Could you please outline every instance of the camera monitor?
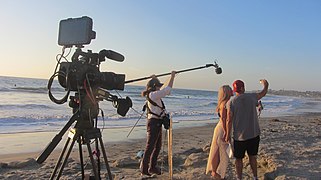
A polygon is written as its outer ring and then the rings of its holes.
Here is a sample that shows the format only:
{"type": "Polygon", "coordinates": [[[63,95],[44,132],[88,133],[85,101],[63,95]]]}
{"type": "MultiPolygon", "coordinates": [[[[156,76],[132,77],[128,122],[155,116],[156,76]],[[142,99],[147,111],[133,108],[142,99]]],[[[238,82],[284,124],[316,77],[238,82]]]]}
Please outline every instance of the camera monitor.
{"type": "Polygon", "coordinates": [[[90,44],[91,40],[95,39],[96,33],[92,30],[93,22],[91,18],[86,16],[84,16],[80,18],[70,18],[63,20],[60,21],[59,27],[58,44],[62,46],[65,46],[70,47],[74,45],[77,46],[81,45],[90,44]]]}

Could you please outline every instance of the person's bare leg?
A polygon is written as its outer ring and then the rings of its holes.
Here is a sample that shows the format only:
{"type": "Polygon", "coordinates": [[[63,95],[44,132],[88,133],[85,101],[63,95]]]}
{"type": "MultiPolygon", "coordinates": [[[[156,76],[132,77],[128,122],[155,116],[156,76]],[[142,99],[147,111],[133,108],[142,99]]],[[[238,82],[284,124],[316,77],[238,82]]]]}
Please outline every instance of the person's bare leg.
{"type": "Polygon", "coordinates": [[[240,159],[236,158],[235,162],[236,170],[237,178],[242,179],[242,174],[243,164],[243,160],[241,157],[240,159]]]}
{"type": "Polygon", "coordinates": [[[212,164],[211,162],[212,166],[212,174],[211,172],[212,176],[215,176],[217,174],[216,171],[218,167],[219,161],[219,156],[218,149],[214,154],[212,160],[212,164]]]}
{"type": "Polygon", "coordinates": [[[252,171],[254,177],[257,177],[257,157],[255,156],[249,156],[249,161],[252,171]]]}

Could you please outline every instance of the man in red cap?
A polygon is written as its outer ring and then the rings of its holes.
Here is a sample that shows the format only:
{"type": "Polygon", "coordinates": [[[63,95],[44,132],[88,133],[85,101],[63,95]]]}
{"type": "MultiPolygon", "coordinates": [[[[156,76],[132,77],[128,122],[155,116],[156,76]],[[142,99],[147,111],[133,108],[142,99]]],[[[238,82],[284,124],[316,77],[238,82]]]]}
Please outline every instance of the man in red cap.
{"type": "Polygon", "coordinates": [[[227,114],[228,114],[226,127],[227,131],[225,135],[225,140],[226,142],[230,141],[231,135],[232,134],[234,149],[235,165],[236,167],[237,179],[242,179],[243,159],[245,155],[245,152],[247,152],[254,179],[257,179],[257,155],[259,146],[260,136],[260,130],[257,113],[256,107],[258,106],[258,100],[265,96],[268,90],[269,82],[265,79],[260,81],[264,87],[262,91],[258,93],[245,93],[245,86],[243,81],[239,80],[234,81],[233,86],[233,91],[237,94],[234,98],[230,100],[227,106],[227,114]],[[232,128],[233,125],[233,131],[231,134],[232,128]]]}

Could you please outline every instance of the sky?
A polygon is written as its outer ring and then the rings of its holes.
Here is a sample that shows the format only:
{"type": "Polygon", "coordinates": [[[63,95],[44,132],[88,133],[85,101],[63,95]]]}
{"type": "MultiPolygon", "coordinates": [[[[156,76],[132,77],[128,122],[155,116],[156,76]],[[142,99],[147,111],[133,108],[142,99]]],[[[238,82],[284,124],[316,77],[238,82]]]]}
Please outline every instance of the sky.
{"type": "MultiPolygon", "coordinates": [[[[0,45],[1,57],[0,76],[9,76],[48,79],[53,73],[56,63],[55,57],[63,50],[58,44],[59,21],[66,19],[87,16],[93,19],[93,29],[96,33],[96,38],[83,48],[84,51],[91,50],[96,53],[103,49],[113,50],[125,56],[125,62],[117,62],[110,60],[101,63],[100,72],[113,72],[119,74],[126,74],[126,80],[164,73],[202,66],[216,62],[222,67],[223,73],[219,75],[215,73],[214,68],[210,68],[178,74],[173,87],[189,89],[214,90],[225,84],[231,85],[235,79],[240,79],[244,81],[247,90],[255,90],[262,89],[259,79],[267,79],[270,84],[270,89],[279,90],[321,91],[321,25],[321,1],[317,0],[304,1],[300,0],[271,0],[267,1],[243,0],[228,1],[208,0],[177,0],[173,1],[167,0],[158,1],[154,0],[123,0],[119,1],[101,0],[94,1],[58,0],[53,1],[25,0],[1,0],[0,17],[1,22],[0,31],[0,45]]],[[[130,84],[133,85],[146,85],[146,80],[130,84]]],[[[159,78],[165,82],[168,77],[159,78]]],[[[71,54],[75,51],[73,47],[71,54]]]]}

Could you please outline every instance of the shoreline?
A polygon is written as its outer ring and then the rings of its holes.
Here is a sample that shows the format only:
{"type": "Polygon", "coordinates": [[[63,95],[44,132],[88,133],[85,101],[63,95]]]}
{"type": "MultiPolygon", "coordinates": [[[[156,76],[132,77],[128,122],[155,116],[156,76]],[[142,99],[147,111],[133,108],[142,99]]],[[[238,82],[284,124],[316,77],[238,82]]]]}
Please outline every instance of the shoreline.
{"type": "MultiPolygon", "coordinates": [[[[35,132],[26,132],[8,133],[4,133],[0,134],[0,142],[6,145],[2,146],[0,144],[0,159],[6,156],[11,156],[12,154],[31,153],[38,153],[44,150],[45,148],[60,131],[39,131],[35,132]]],[[[104,143],[120,143],[133,141],[145,138],[146,134],[146,126],[136,126],[127,139],[127,136],[132,127],[128,127],[110,128],[101,129],[102,137],[104,143]]],[[[212,123],[216,122],[218,120],[200,120],[180,122],[173,122],[174,126],[173,129],[187,128],[201,126],[205,126],[212,123]]],[[[61,150],[67,138],[69,129],[64,135],[59,143],[54,150],[61,150]]]]}
{"type": "MultiPolygon", "coordinates": [[[[275,117],[266,117],[260,119],[261,133],[261,139],[258,157],[258,169],[259,179],[317,179],[321,177],[321,139],[320,131],[321,127],[321,113],[307,113],[302,115],[275,117]]],[[[209,147],[216,123],[213,122],[203,126],[179,128],[173,130],[173,147],[174,179],[210,179],[210,176],[204,174],[208,157],[209,147]]],[[[0,155],[0,178],[10,179],[36,179],[40,177],[45,178],[49,177],[61,151],[57,148],[42,165],[36,164],[35,159],[39,154],[39,152],[0,155]]],[[[112,173],[114,179],[140,179],[139,166],[139,160],[136,156],[138,151],[144,150],[145,144],[145,137],[119,142],[108,142],[107,138],[103,135],[104,143],[112,173]]],[[[64,170],[63,179],[77,179],[81,178],[79,167],[79,158],[78,151],[75,147],[70,157],[70,162],[64,170]]],[[[163,148],[165,150],[163,168],[164,166],[164,174],[157,177],[157,179],[168,179],[167,162],[167,145],[165,141],[163,148]]],[[[227,179],[235,179],[235,174],[234,159],[229,163],[227,179]]],[[[251,173],[248,163],[245,163],[243,171],[244,179],[250,179],[251,173]]],[[[102,172],[102,176],[106,175],[106,171],[103,167],[102,172]]],[[[162,154],[158,157],[161,163],[162,154]]],[[[143,127],[141,131],[146,131],[143,127]]],[[[245,157],[245,162],[249,161],[245,157]]]]}

